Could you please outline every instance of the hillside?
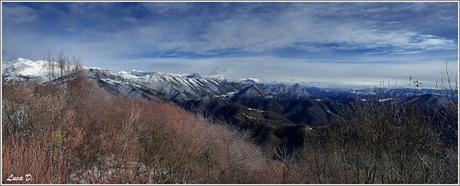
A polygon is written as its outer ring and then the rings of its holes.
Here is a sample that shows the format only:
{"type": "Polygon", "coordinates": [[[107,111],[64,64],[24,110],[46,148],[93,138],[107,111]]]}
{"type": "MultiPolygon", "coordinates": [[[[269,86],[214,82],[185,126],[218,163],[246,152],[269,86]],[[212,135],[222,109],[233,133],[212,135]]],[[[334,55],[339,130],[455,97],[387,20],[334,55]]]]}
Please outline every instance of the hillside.
{"type": "MultiPolygon", "coordinates": [[[[193,115],[174,105],[160,101],[151,102],[140,99],[132,99],[108,94],[105,90],[98,88],[93,80],[80,76],[66,83],[69,91],[65,94],[61,85],[4,84],[3,91],[3,169],[22,174],[31,173],[34,177],[34,183],[229,183],[271,182],[275,180],[260,180],[261,174],[277,164],[270,164],[258,148],[251,144],[245,136],[234,132],[224,126],[210,123],[193,115]],[[28,113],[24,117],[16,118],[22,112],[28,113]],[[25,161],[12,161],[20,158],[25,161]],[[249,171],[252,176],[248,176],[249,171]]],[[[3,178],[8,178],[7,171],[3,171],[3,178]]]]}
{"type": "Polygon", "coordinates": [[[18,60],[18,63],[9,63],[3,67],[2,117],[3,177],[8,178],[7,171],[22,174],[33,173],[36,183],[452,183],[456,182],[456,134],[458,130],[455,104],[451,99],[434,94],[408,94],[400,98],[370,97],[364,90],[349,92],[341,90],[317,89],[295,85],[260,84],[252,80],[230,81],[222,78],[135,71],[115,73],[106,70],[91,68],[72,70],[50,79],[45,69],[27,60],[18,60]]]}

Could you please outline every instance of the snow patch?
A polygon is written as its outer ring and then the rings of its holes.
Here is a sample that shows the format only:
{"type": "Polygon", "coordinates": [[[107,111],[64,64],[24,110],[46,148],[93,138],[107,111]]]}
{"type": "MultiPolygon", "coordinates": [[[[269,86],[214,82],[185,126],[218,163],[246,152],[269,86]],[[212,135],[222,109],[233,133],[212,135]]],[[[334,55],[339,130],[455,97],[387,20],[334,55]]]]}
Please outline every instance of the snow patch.
{"type": "Polygon", "coordinates": [[[257,112],[262,113],[265,111],[261,110],[252,108],[248,108],[249,111],[256,111],[257,112]]]}
{"type": "Polygon", "coordinates": [[[245,79],[240,79],[239,82],[256,83],[260,81],[260,79],[254,78],[243,78],[245,79]]]}
{"type": "Polygon", "coordinates": [[[214,97],[219,97],[223,98],[228,97],[232,97],[236,94],[238,93],[235,91],[231,91],[233,92],[228,92],[227,94],[221,95],[217,95],[214,97]]]}
{"type": "Polygon", "coordinates": [[[395,100],[395,98],[386,98],[382,99],[377,100],[380,102],[384,102],[388,101],[395,100]]]}
{"type": "Polygon", "coordinates": [[[119,75],[126,79],[136,79],[139,77],[134,75],[133,75],[125,71],[122,71],[118,72],[118,74],[119,75]]]}

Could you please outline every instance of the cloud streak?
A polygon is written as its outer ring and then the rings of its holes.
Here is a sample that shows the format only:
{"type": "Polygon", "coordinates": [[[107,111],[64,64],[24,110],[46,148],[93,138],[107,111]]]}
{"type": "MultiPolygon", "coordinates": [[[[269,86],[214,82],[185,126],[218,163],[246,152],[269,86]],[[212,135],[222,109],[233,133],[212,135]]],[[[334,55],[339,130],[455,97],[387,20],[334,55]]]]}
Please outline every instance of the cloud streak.
{"type": "Polygon", "coordinates": [[[126,70],[134,68],[149,71],[169,72],[182,74],[183,73],[197,72],[204,75],[220,75],[233,80],[245,78],[257,78],[264,82],[307,83],[305,84],[319,82],[329,85],[343,86],[348,85],[361,85],[378,86],[381,81],[399,82],[399,86],[406,86],[409,84],[408,77],[412,76],[423,82],[427,86],[435,86],[436,81],[440,80],[441,71],[444,63],[447,63],[449,70],[455,74],[457,66],[456,61],[431,61],[421,64],[404,62],[404,58],[397,63],[390,63],[377,62],[381,59],[375,59],[375,63],[348,63],[344,62],[331,64],[318,61],[314,61],[298,59],[290,59],[271,57],[230,57],[225,59],[219,58],[196,59],[159,58],[149,59],[143,59],[132,61],[127,66],[120,66],[118,70],[126,70]]]}

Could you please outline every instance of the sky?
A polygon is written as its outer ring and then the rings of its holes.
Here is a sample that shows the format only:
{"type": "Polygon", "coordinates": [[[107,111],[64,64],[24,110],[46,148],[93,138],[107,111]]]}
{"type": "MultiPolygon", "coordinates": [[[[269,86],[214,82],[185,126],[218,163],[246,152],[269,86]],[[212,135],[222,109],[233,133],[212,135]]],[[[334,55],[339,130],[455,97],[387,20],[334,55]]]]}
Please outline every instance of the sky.
{"type": "Polygon", "coordinates": [[[136,69],[136,70],[209,75],[219,75],[234,80],[245,78],[257,78],[264,82],[298,83],[332,85],[378,85],[382,80],[396,82],[402,86],[408,83],[408,77],[412,76],[430,86],[440,79],[440,72],[446,63],[453,74],[457,73],[458,57],[458,10],[457,3],[430,3],[426,2],[398,3],[392,2],[340,3],[202,3],[36,3],[2,2],[2,24],[3,28],[2,53],[4,61],[10,61],[22,57],[34,60],[44,59],[48,51],[55,53],[63,52],[67,56],[79,56],[85,66],[100,67],[115,71],[136,69]]]}

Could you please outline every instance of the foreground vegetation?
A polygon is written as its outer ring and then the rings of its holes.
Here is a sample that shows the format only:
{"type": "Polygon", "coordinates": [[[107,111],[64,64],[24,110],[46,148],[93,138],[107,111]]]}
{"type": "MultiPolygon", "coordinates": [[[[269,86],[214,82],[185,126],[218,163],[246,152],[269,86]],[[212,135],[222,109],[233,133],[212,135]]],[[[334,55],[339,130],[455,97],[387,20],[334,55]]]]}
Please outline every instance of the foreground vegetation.
{"type": "Polygon", "coordinates": [[[304,146],[292,153],[283,146],[264,148],[254,145],[247,136],[224,125],[213,123],[190,113],[173,104],[161,101],[151,101],[114,95],[98,87],[94,81],[77,72],[67,81],[56,81],[42,85],[20,82],[3,83],[2,102],[2,127],[3,166],[2,171],[3,183],[457,183],[457,145],[449,145],[441,142],[438,133],[432,130],[431,123],[421,117],[420,111],[414,107],[402,108],[398,105],[377,103],[356,106],[353,116],[337,125],[305,130],[304,146]],[[10,182],[6,180],[12,175],[23,176],[30,173],[34,179],[28,181],[10,182]]]}

